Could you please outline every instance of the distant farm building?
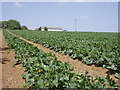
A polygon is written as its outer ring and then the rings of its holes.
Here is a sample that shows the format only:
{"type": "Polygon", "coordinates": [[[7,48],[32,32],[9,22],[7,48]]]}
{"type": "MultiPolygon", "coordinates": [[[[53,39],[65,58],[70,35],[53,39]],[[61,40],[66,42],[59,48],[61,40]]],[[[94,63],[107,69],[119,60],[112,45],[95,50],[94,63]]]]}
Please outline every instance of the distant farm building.
{"type": "MultiPolygon", "coordinates": [[[[48,31],[64,31],[62,28],[56,27],[47,27],[48,31]]],[[[45,27],[40,27],[39,31],[40,30],[41,31],[45,31],[45,28],[44,30],[45,27]]]]}
{"type": "Polygon", "coordinates": [[[36,29],[30,28],[27,29],[30,30],[34,30],[36,29]]]}

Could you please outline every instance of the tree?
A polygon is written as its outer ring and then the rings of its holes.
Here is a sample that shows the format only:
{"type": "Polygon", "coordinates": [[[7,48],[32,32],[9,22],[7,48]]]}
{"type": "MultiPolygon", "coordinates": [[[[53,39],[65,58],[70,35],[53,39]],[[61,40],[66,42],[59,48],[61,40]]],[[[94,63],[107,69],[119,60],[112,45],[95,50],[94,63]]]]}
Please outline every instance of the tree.
{"type": "Polygon", "coordinates": [[[41,31],[41,27],[40,28],[39,26],[38,31],[41,31]]]}
{"type": "Polygon", "coordinates": [[[2,28],[2,21],[0,21],[0,28],[2,28]]]}
{"type": "Polygon", "coordinates": [[[15,20],[10,20],[8,21],[0,21],[0,28],[2,28],[7,29],[5,28],[14,29],[21,29],[21,26],[19,22],[15,20]]]}
{"type": "Polygon", "coordinates": [[[21,27],[20,23],[16,20],[9,20],[7,21],[9,25],[8,24],[8,28],[13,29],[19,29],[20,31],[21,27]]]}
{"type": "Polygon", "coordinates": [[[8,29],[9,25],[8,21],[1,21],[1,24],[2,28],[6,29],[7,27],[8,29]]]}
{"type": "Polygon", "coordinates": [[[44,31],[48,31],[48,28],[46,27],[44,27],[44,31]]]}
{"type": "Polygon", "coordinates": [[[24,29],[28,30],[27,26],[24,25],[20,27],[22,28],[20,29],[24,30],[26,30],[24,29]]]}

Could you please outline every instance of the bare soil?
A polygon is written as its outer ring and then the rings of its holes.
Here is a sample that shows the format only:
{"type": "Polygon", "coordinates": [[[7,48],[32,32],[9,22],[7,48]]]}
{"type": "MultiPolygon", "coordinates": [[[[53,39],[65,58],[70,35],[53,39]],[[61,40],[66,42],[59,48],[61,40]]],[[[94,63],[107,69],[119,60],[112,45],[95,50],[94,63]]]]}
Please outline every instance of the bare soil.
{"type": "Polygon", "coordinates": [[[2,66],[1,62],[2,60],[2,32],[1,34],[2,30],[0,28],[0,90],[2,89],[2,66]]]}
{"type": "Polygon", "coordinates": [[[101,67],[97,67],[93,65],[91,66],[87,66],[89,65],[83,64],[80,60],[76,59],[72,59],[70,56],[66,55],[63,55],[56,52],[52,50],[50,50],[50,49],[43,46],[39,44],[31,42],[31,41],[24,39],[24,38],[14,34],[9,31],[8,32],[17,37],[18,37],[23,40],[29,43],[30,44],[34,45],[34,46],[43,51],[46,53],[49,53],[50,52],[54,54],[60,58],[57,59],[63,62],[70,62],[70,63],[73,67],[75,71],[73,72],[75,73],[79,72],[79,71],[83,73],[85,73],[86,69],[88,71],[91,76],[93,76],[95,74],[101,77],[105,77],[108,73],[112,75],[109,76],[114,79],[116,81],[117,81],[119,80],[115,78],[114,72],[111,71],[107,69],[101,67]]]}
{"type": "Polygon", "coordinates": [[[1,54],[2,52],[2,58],[0,62],[0,65],[2,65],[2,88],[23,88],[23,84],[25,84],[25,80],[23,79],[22,78],[22,74],[23,74],[25,69],[20,65],[18,65],[14,67],[13,66],[14,62],[16,61],[14,57],[15,56],[15,52],[14,51],[9,48],[11,47],[8,47],[7,42],[6,42],[4,37],[2,33],[2,29],[0,32],[0,33],[2,36],[0,38],[2,38],[2,44],[1,51],[2,49],[1,54]]]}

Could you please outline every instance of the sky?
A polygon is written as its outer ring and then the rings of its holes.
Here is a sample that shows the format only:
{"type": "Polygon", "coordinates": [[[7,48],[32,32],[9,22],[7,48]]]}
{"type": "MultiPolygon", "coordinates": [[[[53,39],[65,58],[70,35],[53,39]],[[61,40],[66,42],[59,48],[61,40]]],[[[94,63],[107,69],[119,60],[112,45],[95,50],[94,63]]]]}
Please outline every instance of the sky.
{"type": "Polygon", "coordinates": [[[22,24],[20,25],[25,25],[30,28],[34,29],[40,27],[40,26],[55,27],[59,27],[65,29],[63,30],[71,31],[75,31],[75,20],[76,18],[77,31],[81,31],[100,32],[118,32],[118,2],[2,2],[2,19],[3,21],[13,19],[17,20],[22,24]]]}

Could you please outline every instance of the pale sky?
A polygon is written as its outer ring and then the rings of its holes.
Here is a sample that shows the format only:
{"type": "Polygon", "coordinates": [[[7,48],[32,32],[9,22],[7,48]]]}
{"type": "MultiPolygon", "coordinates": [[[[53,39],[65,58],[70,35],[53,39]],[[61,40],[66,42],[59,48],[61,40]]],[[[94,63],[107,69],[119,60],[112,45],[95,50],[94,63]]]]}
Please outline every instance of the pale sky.
{"type": "MultiPolygon", "coordinates": [[[[6,20],[13,19],[20,21],[22,25],[25,25],[31,28],[37,28],[41,26],[54,27],[59,27],[69,31],[74,31],[75,27],[75,19],[77,19],[77,30],[80,31],[85,31],[104,32],[118,32],[118,2],[2,2],[2,20],[6,20]]],[[[119,1],[117,0],[105,0],[108,1],[119,1]]],[[[61,0],[64,1],[72,1],[70,0],[61,0]]],[[[83,0],[86,1],[91,1],[89,0],[83,0]]],[[[20,0],[16,0],[18,1],[20,0]]],[[[58,1],[60,0],[56,0],[58,1]]],[[[78,0],[74,0],[76,1],[78,0]]],[[[91,0],[93,1],[95,0],[91,0]]]]}

